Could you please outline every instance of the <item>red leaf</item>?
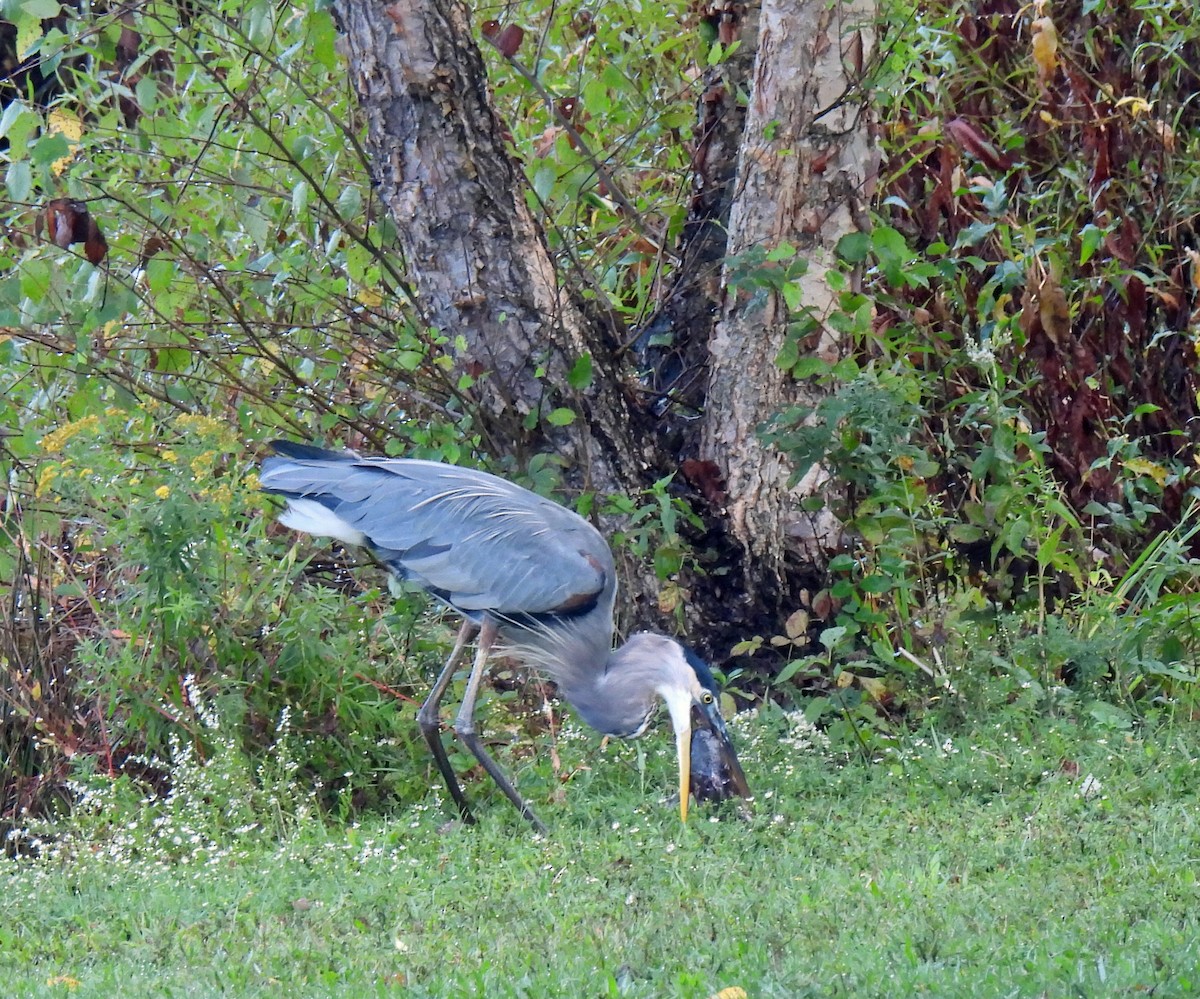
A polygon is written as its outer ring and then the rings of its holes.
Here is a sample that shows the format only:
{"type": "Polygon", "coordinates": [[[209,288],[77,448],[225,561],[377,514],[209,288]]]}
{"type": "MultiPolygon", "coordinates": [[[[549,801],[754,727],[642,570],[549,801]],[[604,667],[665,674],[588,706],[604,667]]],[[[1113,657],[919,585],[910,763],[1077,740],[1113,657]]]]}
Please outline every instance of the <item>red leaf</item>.
{"type": "Polygon", "coordinates": [[[834,599],[828,589],[822,589],[812,598],[812,611],[814,616],[819,620],[827,620],[831,618],[835,612],[836,608],[834,599]]]}
{"type": "MultiPolygon", "coordinates": [[[[44,211],[44,226],[47,237],[55,245],[64,249],[68,248],[74,240],[76,208],[81,209],[86,215],[86,209],[79,203],[63,198],[50,200],[46,205],[44,211]]],[[[43,223],[43,219],[39,219],[37,227],[40,233],[43,223]]]]}
{"type": "Polygon", "coordinates": [[[500,31],[498,38],[494,40],[495,44],[501,55],[507,58],[512,58],[518,50],[524,38],[524,30],[516,25],[508,25],[500,31]]]}
{"type": "Polygon", "coordinates": [[[944,127],[945,132],[958,146],[984,164],[996,170],[1007,170],[1012,166],[1011,160],[1000,152],[970,123],[959,116],[947,121],[944,127]]]}
{"type": "Polygon", "coordinates": [[[103,260],[107,252],[107,242],[95,221],[91,217],[85,203],[66,198],[59,198],[48,201],[35,224],[35,231],[40,235],[44,229],[47,238],[58,247],[65,249],[80,243],[84,244],[85,255],[91,263],[96,264],[103,260]]]}
{"type": "Polygon", "coordinates": [[[104,259],[107,253],[107,241],[94,220],[89,217],[84,245],[84,253],[91,264],[97,265],[104,259]]]}

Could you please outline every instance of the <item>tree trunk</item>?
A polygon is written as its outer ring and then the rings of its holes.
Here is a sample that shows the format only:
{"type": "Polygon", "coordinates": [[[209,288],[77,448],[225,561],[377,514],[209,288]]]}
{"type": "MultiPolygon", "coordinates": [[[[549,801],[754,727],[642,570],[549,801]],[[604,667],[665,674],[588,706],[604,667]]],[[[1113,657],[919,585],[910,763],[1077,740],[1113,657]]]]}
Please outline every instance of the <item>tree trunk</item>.
{"type": "Polygon", "coordinates": [[[709,344],[710,366],[702,450],[724,472],[731,528],[751,559],[763,567],[758,577],[781,579],[788,547],[798,544],[805,558],[819,562],[837,542],[840,526],[828,510],[812,516],[800,513],[799,501],[829,486],[828,476],[817,468],[793,489],[787,485],[791,471],[784,456],[761,442],[755,431],[764,420],[787,405],[814,405],[820,391],[794,380],[774,363],[788,335],[789,312],[779,292],[736,287],[739,269],[751,249],[770,250],[788,241],[809,264],[801,283],[801,310],[817,321],[817,332],[804,347],[832,361],[842,349],[837,334],[825,321],[838,301],[825,279],[839,238],[865,224],[863,210],[875,172],[863,91],[858,90],[862,66],[873,43],[874,0],[764,0],[761,13],[756,61],[740,162],[725,272],[726,297],[722,317],[709,344]]]}
{"type": "Polygon", "coordinates": [[[504,148],[502,130],[489,102],[484,64],[472,37],[468,11],[459,0],[383,3],[378,0],[340,0],[334,5],[357,94],[365,114],[372,173],[380,195],[398,225],[415,305],[423,323],[451,339],[462,336],[467,348],[455,357],[458,374],[478,378],[477,399],[499,429],[491,435],[512,447],[530,436],[530,415],[565,405],[582,417],[566,428],[533,427],[533,445],[573,456],[575,466],[588,474],[587,487],[603,492],[626,492],[641,487],[654,449],[636,430],[620,376],[598,378],[582,389],[571,388],[567,374],[582,355],[611,356],[617,342],[614,329],[599,316],[586,314],[577,290],[561,286],[539,226],[526,206],[527,181],[504,148]]]}

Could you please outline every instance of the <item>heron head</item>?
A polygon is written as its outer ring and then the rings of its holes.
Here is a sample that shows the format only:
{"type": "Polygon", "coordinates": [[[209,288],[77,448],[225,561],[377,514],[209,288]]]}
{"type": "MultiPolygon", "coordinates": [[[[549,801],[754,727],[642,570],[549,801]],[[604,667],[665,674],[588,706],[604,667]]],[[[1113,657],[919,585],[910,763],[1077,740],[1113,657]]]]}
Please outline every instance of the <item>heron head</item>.
{"type": "Polygon", "coordinates": [[[693,785],[693,762],[703,769],[702,778],[707,797],[750,797],[750,791],[721,713],[719,690],[709,666],[689,648],[674,640],[664,638],[662,676],[655,689],[666,703],[675,733],[678,758],[681,821],[687,819],[689,796],[695,790],[700,797],[700,784],[693,785]],[[697,744],[703,735],[703,745],[697,744]]]}

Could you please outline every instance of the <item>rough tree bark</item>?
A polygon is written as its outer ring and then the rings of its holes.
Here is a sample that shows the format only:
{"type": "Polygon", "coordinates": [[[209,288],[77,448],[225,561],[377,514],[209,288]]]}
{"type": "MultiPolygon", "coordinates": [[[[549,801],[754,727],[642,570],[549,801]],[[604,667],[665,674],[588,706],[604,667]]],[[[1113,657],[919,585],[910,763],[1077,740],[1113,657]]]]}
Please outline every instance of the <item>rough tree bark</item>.
{"type": "Polygon", "coordinates": [[[566,376],[581,355],[607,356],[616,348],[615,332],[599,313],[590,315],[576,289],[560,284],[539,227],[526,205],[527,181],[505,150],[500,125],[488,100],[486,75],[465,6],[458,0],[383,3],[378,0],[339,0],[334,6],[354,84],[367,121],[367,147],[377,190],[397,224],[418,311],[425,324],[452,337],[462,335],[468,348],[456,359],[462,374],[486,374],[477,386],[479,400],[513,443],[522,434],[523,416],[562,404],[577,409],[582,419],[541,442],[571,455],[588,476],[588,486],[603,492],[621,492],[641,483],[654,450],[638,432],[621,383],[597,379],[590,390],[575,391],[566,376]]]}
{"type": "Polygon", "coordinates": [[[786,339],[789,314],[780,294],[731,290],[740,257],[755,247],[769,250],[789,241],[809,263],[802,285],[802,307],[820,324],[807,349],[833,361],[841,348],[836,333],[824,321],[838,303],[824,276],[834,261],[834,246],[842,236],[865,224],[864,211],[875,169],[864,94],[858,87],[873,41],[874,0],[763,0],[759,26],[757,51],[730,226],[723,313],[709,344],[710,366],[702,451],[721,468],[726,478],[730,527],[749,555],[780,578],[790,549],[819,564],[838,541],[839,525],[828,509],[814,515],[800,514],[799,501],[828,485],[828,475],[816,467],[793,489],[787,487],[791,469],[783,456],[757,439],[756,427],[786,405],[813,405],[820,399],[813,388],[798,383],[774,363],[786,339]]]}

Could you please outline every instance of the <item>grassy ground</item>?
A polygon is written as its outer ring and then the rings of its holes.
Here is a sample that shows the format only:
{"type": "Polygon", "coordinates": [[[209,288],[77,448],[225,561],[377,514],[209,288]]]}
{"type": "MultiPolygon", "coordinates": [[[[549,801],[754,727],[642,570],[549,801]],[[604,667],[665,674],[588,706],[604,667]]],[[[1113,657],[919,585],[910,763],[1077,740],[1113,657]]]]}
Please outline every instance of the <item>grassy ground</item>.
{"type": "MultiPolygon", "coordinates": [[[[949,744],[933,734],[876,763],[840,762],[779,741],[781,719],[742,725],[748,774],[759,796],[751,819],[700,808],[686,829],[658,791],[671,785],[668,737],[652,732],[648,750],[558,747],[588,765],[541,809],[553,832],[544,842],[531,836],[504,802],[475,785],[482,821],[475,829],[447,823],[439,803],[353,829],[300,819],[285,840],[246,829],[217,838],[148,811],[129,820],[130,833],[95,822],[69,858],[41,864],[0,862],[0,987],[5,996],[639,996],[709,996],[732,985],[758,996],[1192,996],[1200,994],[1200,781],[1196,779],[1197,731],[1177,728],[1132,738],[1059,725],[1020,738],[987,730],[949,744]]],[[[521,786],[535,792],[550,782],[536,760],[518,773],[521,786]]]]}

